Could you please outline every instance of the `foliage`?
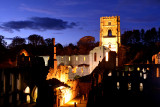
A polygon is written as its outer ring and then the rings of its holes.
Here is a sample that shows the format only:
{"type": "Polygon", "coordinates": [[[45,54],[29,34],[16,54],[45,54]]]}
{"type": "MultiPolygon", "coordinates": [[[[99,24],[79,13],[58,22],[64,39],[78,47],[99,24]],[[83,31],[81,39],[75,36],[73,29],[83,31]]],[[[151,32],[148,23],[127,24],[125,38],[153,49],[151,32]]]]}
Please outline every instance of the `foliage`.
{"type": "Polygon", "coordinates": [[[9,44],[9,48],[11,48],[15,47],[19,45],[23,45],[27,42],[26,41],[25,39],[18,36],[17,36],[15,37],[14,37],[10,45],[9,44]]]}
{"type": "Polygon", "coordinates": [[[4,36],[0,35],[0,46],[4,46],[4,48],[7,44],[8,43],[4,41],[4,36]]]}
{"type": "Polygon", "coordinates": [[[53,42],[52,44],[52,39],[50,38],[48,38],[44,40],[47,47],[48,46],[52,46],[53,42]]]}
{"type": "Polygon", "coordinates": [[[36,47],[36,46],[41,45],[45,45],[45,42],[42,36],[36,34],[32,34],[34,35],[31,35],[28,37],[29,43],[36,47]]]}

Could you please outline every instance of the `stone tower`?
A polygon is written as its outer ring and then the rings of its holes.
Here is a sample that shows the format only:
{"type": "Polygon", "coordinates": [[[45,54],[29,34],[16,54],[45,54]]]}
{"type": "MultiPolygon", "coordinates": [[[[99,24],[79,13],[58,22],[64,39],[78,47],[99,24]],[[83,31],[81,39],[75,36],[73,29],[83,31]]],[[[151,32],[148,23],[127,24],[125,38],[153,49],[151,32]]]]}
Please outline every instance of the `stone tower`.
{"type": "Polygon", "coordinates": [[[111,51],[116,51],[116,53],[118,52],[118,48],[121,44],[120,29],[120,16],[113,16],[109,17],[111,16],[107,17],[107,16],[105,17],[101,17],[100,20],[100,44],[98,45],[103,46],[105,46],[109,48],[110,48],[111,51]]]}

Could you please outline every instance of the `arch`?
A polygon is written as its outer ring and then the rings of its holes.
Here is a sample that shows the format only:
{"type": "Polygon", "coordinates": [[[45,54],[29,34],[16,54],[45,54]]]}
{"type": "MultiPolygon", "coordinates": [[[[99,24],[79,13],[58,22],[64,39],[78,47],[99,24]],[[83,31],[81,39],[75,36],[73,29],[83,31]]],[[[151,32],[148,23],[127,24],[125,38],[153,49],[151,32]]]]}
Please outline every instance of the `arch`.
{"type": "Polygon", "coordinates": [[[108,36],[112,36],[112,32],[109,28],[108,32],[108,36]]]}
{"type": "Polygon", "coordinates": [[[19,55],[29,56],[28,52],[24,49],[22,49],[19,53],[19,55]]]}
{"type": "Polygon", "coordinates": [[[33,100],[33,102],[36,102],[38,95],[38,88],[39,87],[35,86],[32,91],[31,96],[33,100]]]}
{"type": "Polygon", "coordinates": [[[30,93],[30,89],[29,86],[27,86],[24,91],[24,93],[29,94],[30,93]]]}
{"type": "Polygon", "coordinates": [[[24,92],[26,96],[26,102],[29,103],[30,103],[30,90],[29,86],[27,86],[24,91],[24,92]]]}

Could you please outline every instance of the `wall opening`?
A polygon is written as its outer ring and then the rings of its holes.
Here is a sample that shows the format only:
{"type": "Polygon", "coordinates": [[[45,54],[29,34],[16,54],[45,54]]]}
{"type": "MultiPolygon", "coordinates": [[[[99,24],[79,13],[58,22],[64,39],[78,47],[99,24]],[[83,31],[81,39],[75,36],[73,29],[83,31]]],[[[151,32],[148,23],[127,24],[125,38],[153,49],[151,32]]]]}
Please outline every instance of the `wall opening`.
{"type": "Polygon", "coordinates": [[[112,36],[112,31],[110,30],[108,30],[108,36],[112,36]]]}
{"type": "Polygon", "coordinates": [[[98,54],[94,53],[94,61],[97,61],[97,55],[98,54]]]}
{"type": "Polygon", "coordinates": [[[38,95],[38,88],[35,86],[33,89],[31,96],[32,95],[33,102],[36,102],[38,95]]]}

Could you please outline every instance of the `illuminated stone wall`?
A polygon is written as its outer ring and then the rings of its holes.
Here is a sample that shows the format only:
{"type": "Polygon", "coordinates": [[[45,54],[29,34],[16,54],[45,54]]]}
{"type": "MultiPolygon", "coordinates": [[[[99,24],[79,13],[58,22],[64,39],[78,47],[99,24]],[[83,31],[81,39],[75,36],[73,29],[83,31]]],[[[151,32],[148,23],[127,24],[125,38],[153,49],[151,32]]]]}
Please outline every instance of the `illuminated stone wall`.
{"type": "Polygon", "coordinates": [[[110,49],[104,46],[100,46],[98,47],[97,47],[92,50],[91,50],[89,55],[91,56],[89,56],[90,62],[89,70],[90,68],[89,72],[90,70],[90,74],[99,63],[100,62],[101,62],[104,57],[105,59],[106,53],[110,51],[110,49]]]}
{"type": "Polygon", "coordinates": [[[152,56],[152,62],[155,64],[160,64],[160,51],[159,53],[152,56]]]}
{"type": "Polygon", "coordinates": [[[69,70],[69,79],[74,79],[74,78],[76,75],[83,76],[90,74],[93,70],[102,60],[106,55],[107,54],[105,53],[110,51],[110,49],[104,46],[98,46],[100,47],[95,47],[94,49],[90,51],[89,55],[80,55],[64,56],[57,56],[57,61],[58,65],[65,65],[70,67],[69,70]],[[96,52],[96,62],[95,59],[95,55],[94,55],[96,52]]]}
{"type": "Polygon", "coordinates": [[[73,55],[69,56],[63,55],[65,56],[57,56],[57,60],[58,64],[57,62],[58,65],[63,64],[69,66],[67,65],[77,66],[81,64],[89,64],[89,55],[73,55]]]}
{"type": "Polygon", "coordinates": [[[111,49],[111,51],[116,51],[117,54],[118,50],[118,45],[122,44],[121,43],[120,32],[120,16],[113,16],[111,17],[101,17],[100,20],[100,46],[105,46],[111,49]]]}

